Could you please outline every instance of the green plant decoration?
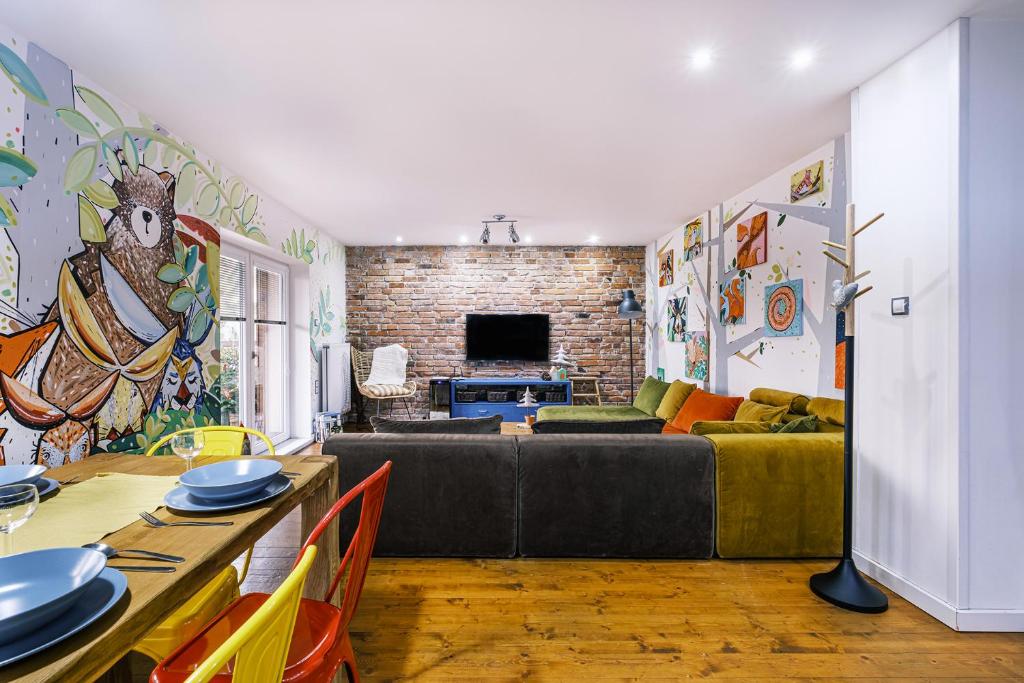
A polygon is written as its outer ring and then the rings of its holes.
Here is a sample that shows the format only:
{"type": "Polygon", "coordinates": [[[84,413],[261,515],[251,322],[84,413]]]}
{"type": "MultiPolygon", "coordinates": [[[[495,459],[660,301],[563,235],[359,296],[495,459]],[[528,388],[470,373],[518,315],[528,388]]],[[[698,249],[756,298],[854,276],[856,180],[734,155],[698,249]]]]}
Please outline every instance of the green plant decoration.
{"type": "Polygon", "coordinates": [[[305,230],[301,229],[301,236],[293,229],[288,239],[283,241],[281,247],[283,252],[292,257],[303,261],[308,264],[313,264],[313,252],[317,247],[317,243],[311,239],[307,240],[305,234],[305,230]]]}
{"type": "Polygon", "coordinates": [[[258,196],[247,192],[244,182],[240,178],[221,179],[218,169],[209,167],[197,158],[195,150],[190,146],[156,130],[155,125],[148,117],[140,115],[141,126],[128,126],[109,103],[96,92],[80,86],[76,90],[84,106],[96,116],[97,122],[111,127],[103,133],[77,108],[58,108],[55,115],[71,130],[89,142],[80,147],[69,160],[65,171],[64,188],[70,193],[80,192],[92,182],[101,156],[109,173],[116,179],[123,180],[123,173],[117,150],[124,156],[124,163],[132,173],[136,173],[140,162],[138,147],[144,148],[142,163],[156,161],[158,145],[164,147],[160,159],[165,169],[171,169],[178,163],[183,162],[177,173],[174,203],[177,211],[190,204],[204,218],[218,216],[224,226],[259,242],[267,244],[266,234],[254,223],[258,207],[258,196]]]}
{"type": "Polygon", "coordinates": [[[43,106],[49,106],[48,99],[41,85],[25,62],[7,46],[0,43],[0,68],[15,86],[19,90],[34,102],[43,106]]]}

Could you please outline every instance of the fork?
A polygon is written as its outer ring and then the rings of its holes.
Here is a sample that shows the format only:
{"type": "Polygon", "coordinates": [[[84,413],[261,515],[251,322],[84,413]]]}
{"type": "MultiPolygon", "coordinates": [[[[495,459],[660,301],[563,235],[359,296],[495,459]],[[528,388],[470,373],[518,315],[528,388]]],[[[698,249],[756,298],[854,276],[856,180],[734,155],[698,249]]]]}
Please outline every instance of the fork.
{"type": "Polygon", "coordinates": [[[235,523],[232,521],[215,522],[205,521],[190,521],[168,522],[159,519],[147,512],[140,512],[140,517],[151,526],[160,528],[163,527],[189,526],[231,526],[235,523]]]}
{"type": "Polygon", "coordinates": [[[58,484],[62,486],[66,486],[77,482],[80,476],[75,476],[69,479],[58,481],[58,484]]]}

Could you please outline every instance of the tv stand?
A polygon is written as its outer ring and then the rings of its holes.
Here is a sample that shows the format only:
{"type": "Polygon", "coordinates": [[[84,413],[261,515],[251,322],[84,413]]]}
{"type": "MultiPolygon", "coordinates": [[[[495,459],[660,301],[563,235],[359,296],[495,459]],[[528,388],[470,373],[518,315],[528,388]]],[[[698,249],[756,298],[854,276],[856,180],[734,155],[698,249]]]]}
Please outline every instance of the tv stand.
{"type": "Polygon", "coordinates": [[[550,405],[571,405],[572,397],[571,382],[567,380],[552,380],[546,381],[541,379],[506,377],[455,378],[451,382],[450,413],[452,417],[485,417],[495,415],[501,415],[504,422],[523,422],[528,412],[535,415],[538,408],[550,405]],[[537,403],[537,407],[525,408],[517,406],[527,386],[531,390],[537,403]]]}

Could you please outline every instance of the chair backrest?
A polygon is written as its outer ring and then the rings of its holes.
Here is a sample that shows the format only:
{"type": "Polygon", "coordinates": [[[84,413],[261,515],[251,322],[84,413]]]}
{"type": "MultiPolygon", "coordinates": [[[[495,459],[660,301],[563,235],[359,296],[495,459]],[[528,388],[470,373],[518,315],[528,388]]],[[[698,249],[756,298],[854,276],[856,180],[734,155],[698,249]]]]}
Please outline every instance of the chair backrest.
{"type": "Polygon", "coordinates": [[[282,680],[305,581],[314,561],[317,550],[316,546],[309,546],[303,550],[294,568],[282,584],[252,615],[242,626],[225,641],[186,679],[186,683],[204,683],[209,681],[233,659],[232,678],[233,683],[275,683],[282,680]]]}
{"type": "Polygon", "coordinates": [[[361,388],[368,378],[370,374],[372,365],[373,357],[372,351],[361,351],[354,346],[351,346],[351,357],[353,372],[353,376],[357,387],[361,388]]]}
{"type": "Polygon", "coordinates": [[[252,435],[262,439],[268,449],[267,455],[276,455],[274,444],[267,435],[255,429],[245,427],[227,426],[207,426],[202,427],[178,430],[162,437],[148,448],[146,452],[147,457],[154,455],[177,434],[198,431],[203,433],[204,441],[202,455],[211,456],[238,456],[244,454],[245,439],[247,435],[252,435]]]}
{"type": "Polygon", "coordinates": [[[311,547],[341,511],[361,494],[362,500],[359,522],[336,574],[324,598],[325,603],[330,601],[348,566],[349,572],[341,607],[341,626],[346,627],[354,614],[358,603],[376,538],[389,476],[393,464],[388,460],[382,467],[350,490],[337,502],[319,522],[306,541],[303,548],[311,547]]]}

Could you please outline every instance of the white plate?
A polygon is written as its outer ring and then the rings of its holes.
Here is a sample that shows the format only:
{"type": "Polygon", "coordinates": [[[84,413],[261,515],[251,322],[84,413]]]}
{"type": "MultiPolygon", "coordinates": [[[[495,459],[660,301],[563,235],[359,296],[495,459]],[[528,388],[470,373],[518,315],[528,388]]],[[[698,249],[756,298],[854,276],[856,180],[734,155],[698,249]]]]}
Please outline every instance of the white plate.
{"type": "Polygon", "coordinates": [[[186,512],[218,512],[248,507],[271,499],[291,488],[291,481],[288,477],[279,474],[262,489],[254,494],[225,501],[211,501],[193,496],[183,487],[179,486],[168,493],[164,499],[165,505],[171,509],[186,512]]]}

